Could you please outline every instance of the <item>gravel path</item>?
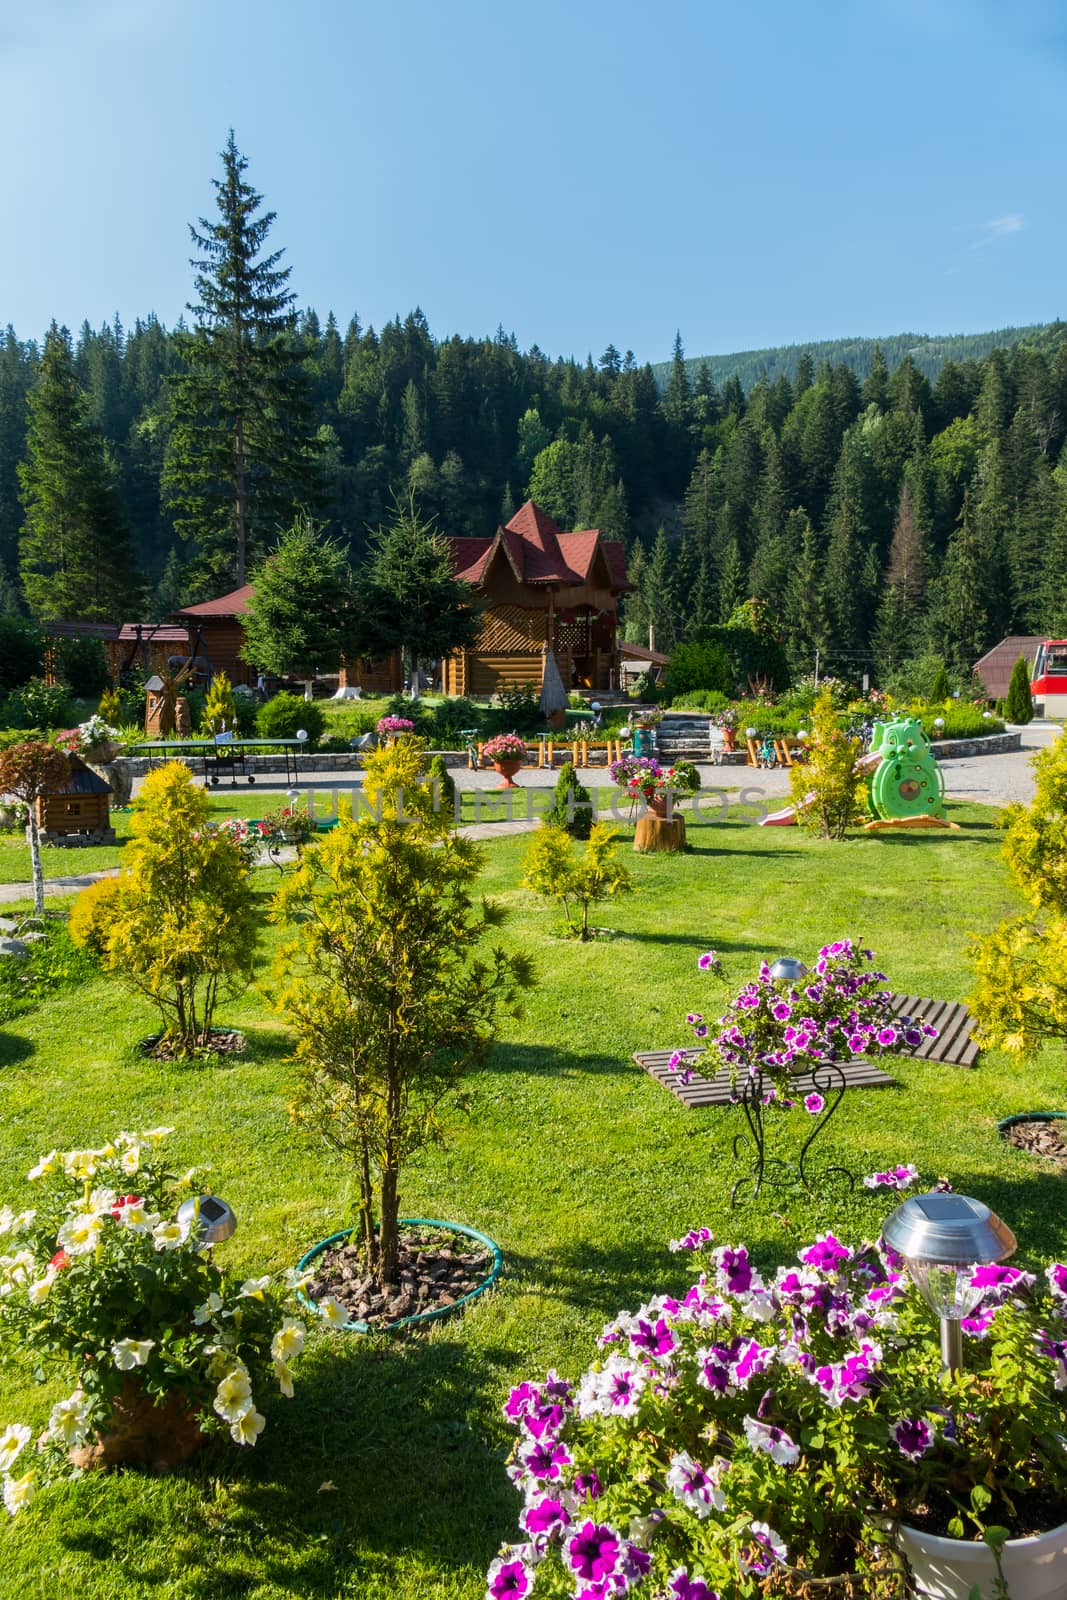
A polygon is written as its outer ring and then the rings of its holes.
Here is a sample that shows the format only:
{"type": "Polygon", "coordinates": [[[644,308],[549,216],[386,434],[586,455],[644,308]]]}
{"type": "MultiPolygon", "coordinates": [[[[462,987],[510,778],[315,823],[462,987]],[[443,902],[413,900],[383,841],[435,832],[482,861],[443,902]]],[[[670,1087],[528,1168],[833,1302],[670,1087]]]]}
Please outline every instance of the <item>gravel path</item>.
{"type": "MultiPolygon", "coordinates": [[[[1062,730],[1059,723],[1035,722],[1022,730],[1022,751],[942,761],[949,799],[1000,807],[1012,802],[1029,802],[1035,790],[1030,764],[1033,753],[1051,743],[1062,730]]],[[[728,798],[781,799],[790,795],[789,771],[716,766],[699,764],[702,787],[730,791],[728,798]]],[[[514,819],[463,825],[461,832],[469,838],[483,840],[526,832],[539,824],[524,815],[526,801],[516,789],[514,819]]],[[[311,771],[302,774],[302,786],[344,793],[360,787],[360,775],[311,771]]],[[[116,875],[118,869],[46,879],[45,896],[70,895],[100,879],[116,875]]],[[[495,774],[458,768],[451,772],[459,791],[499,792],[495,774]]],[[[555,785],[559,770],[528,768],[523,771],[521,789],[542,790],[555,785]]],[[[0,885],[0,904],[26,900],[33,894],[30,883],[0,885]]],[[[609,781],[605,766],[580,770],[579,779],[589,787],[608,787],[609,781]]],[[[261,780],[257,788],[269,789],[272,785],[261,780]]],[[[284,780],[273,786],[285,790],[284,780]]]]}

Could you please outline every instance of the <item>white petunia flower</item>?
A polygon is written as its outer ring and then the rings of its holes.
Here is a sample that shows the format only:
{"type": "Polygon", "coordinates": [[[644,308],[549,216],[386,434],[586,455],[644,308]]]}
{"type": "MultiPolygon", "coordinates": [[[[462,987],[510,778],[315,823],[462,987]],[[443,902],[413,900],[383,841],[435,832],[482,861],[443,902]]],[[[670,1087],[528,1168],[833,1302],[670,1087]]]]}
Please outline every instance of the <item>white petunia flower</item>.
{"type": "Polygon", "coordinates": [[[343,1328],[349,1319],[349,1315],[345,1307],[334,1296],[328,1296],[317,1303],[319,1313],[329,1326],[336,1328],[343,1328]]]}
{"type": "Polygon", "coordinates": [[[234,1418],[230,1429],[231,1437],[240,1445],[255,1445],[258,1437],[265,1427],[265,1417],[250,1404],[248,1408],[234,1418]]]}
{"type": "Polygon", "coordinates": [[[119,1197],[116,1191],[110,1188],[94,1188],[89,1195],[88,1201],[84,1204],[83,1209],[101,1214],[111,1214],[119,1197]]]}
{"type": "Polygon", "coordinates": [[[34,1472],[31,1468],[24,1475],[17,1479],[5,1477],[3,1484],[2,1496],[5,1509],[13,1516],[33,1502],[36,1491],[34,1472]]]}
{"type": "Polygon", "coordinates": [[[306,1331],[305,1325],[300,1320],[287,1317],[274,1335],[271,1344],[271,1354],[276,1361],[287,1361],[300,1355],[303,1349],[306,1331]]]}
{"type": "Polygon", "coordinates": [[[152,1231],[154,1247],[157,1251],[171,1250],[179,1247],[187,1239],[189,1232],[189,1222],[175,1219],[171,1221],[160,1222],[152,1231]]]}
{"type": "Polygon", "coordinates": [[[298,1292],[306,1289],[313,1280],[314,1273],[308,1269],[298,1269],[294,1267],[286,1268],[282,1280],[285,1288],[293,1292],[298,1292]]]}
{"type": "Polygon", "coordinates": [[[121,1371],[127,1371],[145,1365],[152,1350],[157,1342],[151,1339],[140,1341],[125,1339],[112,1344],[111,1349],[116,1368],[121,1371]]]}
{"type": "Polygon", "coordinates": [[[787,1433],[775,1426],[770,1425],[750,1416],[745,1416],[743,1424],[746,1437],[752,1449],[764,1452],[780,1465],[791,1465],[797,1461],[800,1455],[800,1449],[787,1433]]]}
{"type": "Polygon", "coordinates": [[[91,1150],[86,1151],[71,1151],[64,1154],[63,1158],[64,1170],[68,1176],[81,1180],[90,1179],[95,1176],[98,1165],[98,1152],[91,1150]]]}
{"type": "Polygon", "coordinates": [[[29,1280],[31,1274],[37,1270],[37,1263],[31,1251],[21,1250],[13,1255],[0,1257],[0,1275],[9,1290],[14,1286],[21,1286],[29,1280]]]}
{"type": "Polygon", "coordinates": [[[169,1135],[174,1132],[174,1128],[161,1126],[152,1129],[146,1130],[140,1135],[140,1139],[150,1142],[153,1146],[157,1146],[169,1135]]]}
{"type": "Polygon", "coordinates": [[[158,1213],[151,1213],[146,1210],[143,1203],[139,1201],[131,1201],[118,1208],[117,1220],[121,1226],[137,1233],[152,1232],[159,1224],[161,1219],[158,1213]]]}
{"type": "Polygon", "coordinates": [[[273,1365],[274,1374],[278,1382],[281,1393],[287,1398],[292,1398],[294,1393],[291,1371],[285,1361],[275,1358],[273,1365]]]}
{"type": "Polygon", "coordinates": [[[212,1291],[205,1302],[193,1310],[193,1320],[195,1325],[202,1326],[224,1307],[222,1298],[216,1291],[212,1291]]]}
{"type": "Polygon", "coordinates": [[[92,1253],[99,1242],[103,1224],[103,1218],[95,1212],[80,1212],[74,1214],[60,1229],[57,1236],[57,1241],[70,1257],[92,1253]]]}
{"type": "Polygon", "coordinates": [[[36,1307],[42,1305],[47,1298],[57,1275],[56,1270],[50,1267],[46,1272],[44,1277],[30,1283],[27,1289],[27,1299],[30,1305],[36,1307]]]}
{"type": "Polygon", "coordinates": [[[0,1237],[5,1236],[14,1231],[15,1219],[15,1214],[10,1207],[4,1206],[0,1211],[0,1237]]]}
{"type": "Polygon", "coordinates": [[[50,1175],[56,1171],[61,1159],[57,1150],[53,1149],[46,1155],[41,1157],[27,1175],[28,1181],[35,1181],[43,1177],[50,1175]]]}
{"type": "Polygon", "coordinates": [[[31,1430],[28,1425],[10,1424],[0,1435],[0,1473],[8,1474],[15,1461],[31,1437],[31,1430]]]}
{"type": "Polygon", "coordinates": [[[232,1422],[245,1410],[252,1406],[250,1376],[243,1364],[238,1364],[219,1382],[213,1404],[214,1411],[227,1421],[232,1422]]]}
{"type": "Polygon", "coordinates": [[[270,1285],[270,1274],[257,1278],[251,1278],[244,1281],[238,1291],[239,1297],[250,1297],[262,1299],[265,1291],[270,1285]]]}
{"type": "Polygon", "coordinates": [[[141,1164],[141,1151],[139,1145],[134,1144],[121,1151],[120,1164],[125,1175],[133,1176],[139,1172],[141,1164]]]}
{"type": "Polygon", "coordinates": [[[85,1398],[76,1393],[55,1405],[51,1410],[47,1433],[49,1437],[58,1441],[70,1448],[83,1442],[88,1433],[87,1410],[85,1398]]]}

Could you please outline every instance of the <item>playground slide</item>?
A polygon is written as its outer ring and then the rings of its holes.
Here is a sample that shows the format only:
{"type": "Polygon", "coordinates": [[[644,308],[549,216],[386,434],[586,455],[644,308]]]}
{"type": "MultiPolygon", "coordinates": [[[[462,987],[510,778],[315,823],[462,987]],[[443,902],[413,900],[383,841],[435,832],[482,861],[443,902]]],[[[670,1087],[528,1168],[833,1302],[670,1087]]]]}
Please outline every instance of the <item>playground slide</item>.
{"type": "MultiPolygon", "coordinates": [[[[815,797],[813,793],[809,793],[801,802],[789,805],[776,812],[770,814],[759,819],[759,826],[796,826],[797,812],[809,808],[815,797]]],[[[853,771],[858,774],[864,775],[872,771],[880,764],[882,757],[881,752],[869,752],[855,761],[853,771]]]]}

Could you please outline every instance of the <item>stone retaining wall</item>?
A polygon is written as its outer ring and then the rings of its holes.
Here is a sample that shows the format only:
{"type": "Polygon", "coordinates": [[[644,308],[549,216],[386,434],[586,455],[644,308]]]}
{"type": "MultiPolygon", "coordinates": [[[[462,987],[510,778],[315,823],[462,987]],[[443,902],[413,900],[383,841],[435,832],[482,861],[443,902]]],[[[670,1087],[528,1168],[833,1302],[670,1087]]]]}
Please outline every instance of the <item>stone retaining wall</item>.
{"type": "Polygon", "coordinates": [[[954,759],[963,757],[982,756],[1019,751],[1022,747],[1022,737],[1019,731],[962,739],[932,741],[932,752],[940,759],[954,759]]]}
{"type": "MultiPolygon", "coordinates": [[[[363,763],[357,753],[330,753],[316,754],[312,752],[299,758],[298,774],[303,771],[350,773],[362,770],[363,763]]],[[[253,774],[285,774],[287,770],[285,757],[280,755],[252,755],[246,758],[246,769],[253,774]]],[[[143,778],[158,761],[152,763],[148,757],[118,757],[114,764],[127,770],[133,779],[143,778]]],[[[431,750],[427,756],[441,755],[447,767],[464,767],[468,761],[464,752],[431,750]]],[[[199,777],[203,770],[203,763],[199,752],[193,752],[190,763],[195,775],[199,777]]],[[[229,766],[227,762],[220,770],[221,780],[228,783],[230,775],[229,766]]],[[[237,776],[240,783],[241,774],[239,770],[237,776]]]]}

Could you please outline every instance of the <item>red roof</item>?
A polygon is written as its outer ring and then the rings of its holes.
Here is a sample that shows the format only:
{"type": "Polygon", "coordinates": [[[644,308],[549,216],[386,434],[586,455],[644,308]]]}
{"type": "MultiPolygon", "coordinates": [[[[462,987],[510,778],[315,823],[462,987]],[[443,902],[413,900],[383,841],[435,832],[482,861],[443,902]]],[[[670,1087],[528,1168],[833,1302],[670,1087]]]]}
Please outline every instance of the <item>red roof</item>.
{"type": "Polygon", "coordinates": [[[196,605],[183,607],[175,611],[174,615],[178,617],[205,618],[233,618],[242,616],[247,613],[250,599],[254,593],[254,585],[247,584],[218,598],[196,605]]]}
{"type": "Polygon", "coordinates": [[[664,666],[669,664],[670,657],[666,654],[624,641],[620,641],[618,647],[621,655],[636,660],[664,666]]]}
{"type": "Polygon", "coordinates": [[[621,543],[603,538],[596,528],[563,534],[552,518],[532,501],[528,501],[492,539],[461,537],[450,538],[457,577],[475,585],[482,583],[490,560],[498,548],[502,549],[518,581],[527,584],[554,584],[566,587],[578,587],[588,582],[598,548],[603,552],[611,587],[627,588],[625,556],[621,543]]]}

